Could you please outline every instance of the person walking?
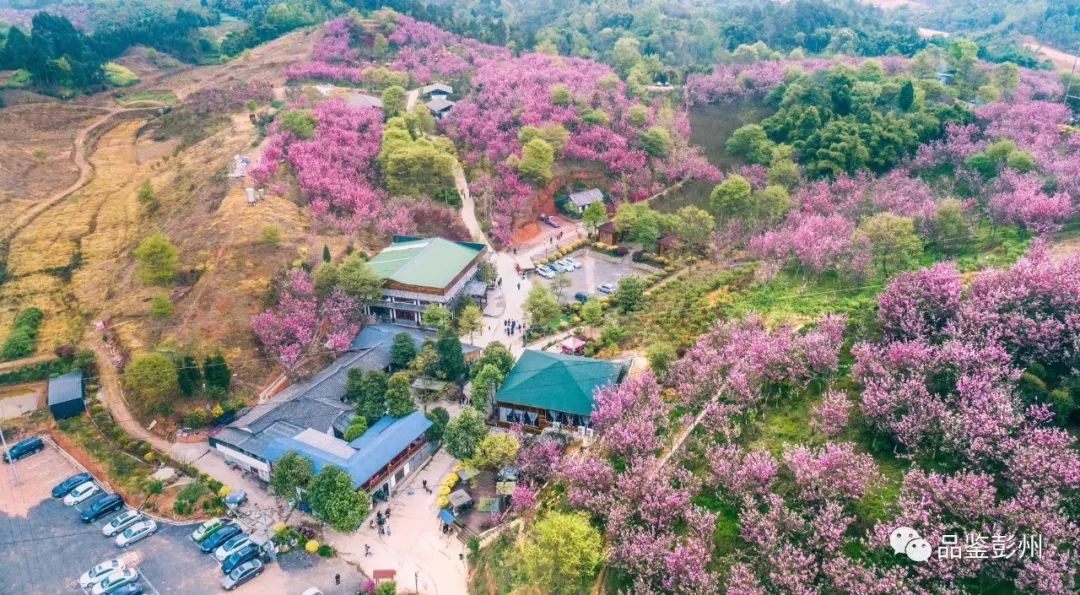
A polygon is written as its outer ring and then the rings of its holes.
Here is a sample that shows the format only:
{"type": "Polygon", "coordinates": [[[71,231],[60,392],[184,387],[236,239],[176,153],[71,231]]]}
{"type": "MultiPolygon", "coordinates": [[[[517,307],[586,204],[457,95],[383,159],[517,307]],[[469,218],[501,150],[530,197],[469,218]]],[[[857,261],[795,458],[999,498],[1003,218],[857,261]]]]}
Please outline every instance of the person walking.
{"type": "Polygon", "coordinates": [[[364,552],[365,557],[371,557],[372,555],[372,551],[370,545],[366,544],[365,545],[365,554],[364,552]]]}

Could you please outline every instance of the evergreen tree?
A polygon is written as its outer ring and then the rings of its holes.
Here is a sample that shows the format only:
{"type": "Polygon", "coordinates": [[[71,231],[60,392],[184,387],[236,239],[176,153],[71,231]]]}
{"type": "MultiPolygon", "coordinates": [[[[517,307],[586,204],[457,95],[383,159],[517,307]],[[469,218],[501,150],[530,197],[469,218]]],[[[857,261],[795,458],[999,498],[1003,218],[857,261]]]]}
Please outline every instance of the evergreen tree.
{"type": "Polygon", "coordinates": [[[231,384],[231,371],[227,363],[224,358],[219,352],[206,358],[203,365],[203,373],[208,389],[212,390],[221,394],[227,393],[231,384]]]}
{"type": "Polygon", "coordinates": [[[202,387],[202,375],[196,359],[190,355],[183,355],[176,361],[178,376],[178,383],[180,391],[186,396],[191,396],[197,393],[202,387]]]}
{"type": "Polygon", "coordinates": [[[417,354],[416,345],[412,336],[406,332],[402,332],[395,335],[390,352],[392,369],[399,370],[407,368],[417,354]]]}

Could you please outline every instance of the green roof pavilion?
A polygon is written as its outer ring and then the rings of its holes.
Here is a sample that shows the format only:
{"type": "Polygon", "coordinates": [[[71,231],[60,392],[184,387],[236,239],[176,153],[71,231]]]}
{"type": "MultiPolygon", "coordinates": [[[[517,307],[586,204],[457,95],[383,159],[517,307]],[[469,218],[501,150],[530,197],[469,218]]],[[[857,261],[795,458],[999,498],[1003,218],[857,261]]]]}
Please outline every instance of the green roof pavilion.
{"type": "Polygon", "coordinates": [[[526,350],[509,373],[495,397],[495,402],[522,406],[582,416],[591,416],[594,402],[593,396],[596,389],[620,382],[628,370],[624,364],[585,357],[531,350],[526,350]]]}
{"type": "Polygon", "coordinates": [[[485,248],[483,244],[456,242],[437,237],[431,238],[421,238],[397,236],[390,245],[368,262],[375,273],[386,280],[402,286],[437,288],[442,289],[452,284],[464,270],[468,268],[485,248]]]}

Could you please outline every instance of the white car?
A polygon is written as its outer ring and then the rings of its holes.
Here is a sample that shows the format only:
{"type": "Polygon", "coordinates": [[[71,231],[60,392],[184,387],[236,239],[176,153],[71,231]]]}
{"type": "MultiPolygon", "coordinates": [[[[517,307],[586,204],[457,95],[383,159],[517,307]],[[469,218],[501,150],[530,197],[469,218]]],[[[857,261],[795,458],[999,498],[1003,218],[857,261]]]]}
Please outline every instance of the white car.
{"type": "Polygon", "coordinates": [[[105,537],[112,537],[137,522],[143,519],[143,516],[138,512],[132,509],[125,509],[102,528],[102,532],[105,537]]]}
{"type": "Polygon", "coordinates": [[[566,257],[562,260],[568,264],[574,269],[580,269],[583,267],[583,263],[577,260],[570,257],[566,257]]]}
{"type": "Polygon", "coordinates": [[[613,283],[605,283],[597,286],[597,291],[604,294],[614,294],[617,290],[617,286],[613,283]]]}
{"type": "Polygon", "coordinates": [[[231,555],[252,542],[246,534],[242,533],[228,540],[215,551],[214,556],[217,561],[222,562],[231,555]]]}
{"type": "Polygon", "coordinates": [[[156,522],[150,519],[145,519],[134,524],[125,530],[116,537],[115,542],[117,546],[122,548],[127,547],[153,534],[158,528],[156,522]]]}
{"type": "Polygon", "coordinates": [[[94,595],[102,595],[113,592],[124,585],[132,583],[138,580],[138,572],[133,569],[122,569],[114,571],[106,576],[103,580],[95,585],[91,592],[94,595]]]}
{"type": "Polygon", "coordinates": [[[78,581],[80,586],[84,589],[89,589],[106,578],[109,574],[118,570],[123,570],[126,566],[118,559],[112,559],[101,563],[81,575],[78,581]]]}
{"type": "Polygon", "coordinates": [[[569,272],[573,270],[572,266],[562,260],[557,260],[549,265],[554,271],[561,273],[565,273],[569,272]]]}
{"type": "Polygon", "coordinates": [[[195,529],[191,535],[191,539],[196,542],[200,542],[205,538],[222,528],[225,524],[225,520],[220,518],[214,518],[201,524],[195,529]]]}
{"type": "Polygon", "coordinates": [[[92,481],[87,481],[78,486],[65,496],[63,501],[65,505],[70,506],[83,502],[87,500],[94,495],[98,493],[99,489],[97,485],[92,481]]]}
{"type": "Polygon", "coordinates": [[[541,265],[536,268],[537,274],[544,278],[550,279],[555,276],[555,271],[547,265],[541,265]]]}

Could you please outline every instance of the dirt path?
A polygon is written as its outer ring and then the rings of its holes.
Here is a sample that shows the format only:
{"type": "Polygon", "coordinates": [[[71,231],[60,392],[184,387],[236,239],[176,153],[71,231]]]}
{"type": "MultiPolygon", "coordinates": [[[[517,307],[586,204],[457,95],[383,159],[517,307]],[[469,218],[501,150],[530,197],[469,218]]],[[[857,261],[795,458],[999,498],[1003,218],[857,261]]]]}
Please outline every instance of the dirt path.
{"type": "Polygon", "coordinates": [[[407,94],[406,112],[412,112],[419,98],[420,93],[420,89],[418,88],[410,91],[407,94]]]}
{"type": "Polygon", "coordinates": [[[112,414],[114,421],[133,437],[147,441],[156,448],[165,452],[170,452],[172,445],[167,440],[150,432],[133,415],[127,402],[119,374],[112,364],[111,355],[102,342],[95,337],[91,342],[90,347],[95,352],[100,388],[98,395],[112,414]]]}
{"type": "Polygon", "coordinates": [[[466,227],[469,231],[474,241],[480,242],[490,247],[489,243],[476,216],[475,209],[475,202],[471,196],[470,190],[463,169],[459,162],[455,168],[454,175],[456,188],[462,200],[461,216],[466,227]]]}
{"type": "Polygon", "coordinates": [[[87,157],[88,152],[92,150],[97,138],[109,128],[117,123],[121,114],[149,113],[159,107],[141,108],[113,108],[77,133],[73,144],[74,148],[73,161],[79,171],[79,176],[73,184],[22,213],[5,228],[3,240],[9,241],[41,214],[80,190],[93,179],[94,167],[87,157]],[[96,134],[96,137],[91,138],[91,134],[96,134]]]}
{"type": "Polygon", "coordinates": [[[38,355],[0,363],[0,373],[24,367],[49,361],[56,359],[55,355],[47,354],[38,355]]]}

